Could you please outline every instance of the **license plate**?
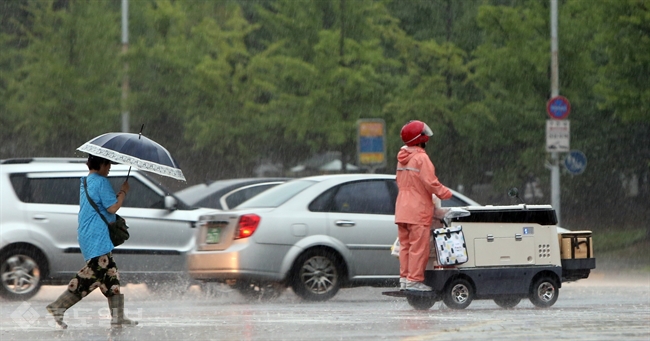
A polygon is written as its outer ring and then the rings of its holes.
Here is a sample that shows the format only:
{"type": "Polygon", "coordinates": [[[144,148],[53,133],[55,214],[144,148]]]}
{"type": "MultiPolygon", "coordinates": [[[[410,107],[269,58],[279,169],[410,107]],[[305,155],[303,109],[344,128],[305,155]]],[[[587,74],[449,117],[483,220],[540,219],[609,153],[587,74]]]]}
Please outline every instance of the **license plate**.
{"type": "Polygon", "coordinates": [[[221,228],[211,227],[207,229],[206,242],[208,244],[215,244],[220,242],[220,240],[221,228]]]}

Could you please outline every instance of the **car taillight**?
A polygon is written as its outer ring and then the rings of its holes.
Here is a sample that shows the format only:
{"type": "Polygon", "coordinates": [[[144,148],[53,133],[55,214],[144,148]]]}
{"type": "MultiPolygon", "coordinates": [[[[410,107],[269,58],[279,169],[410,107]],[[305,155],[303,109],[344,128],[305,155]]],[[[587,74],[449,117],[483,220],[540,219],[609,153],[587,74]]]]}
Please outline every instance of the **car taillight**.
{"type": "Polygon", "coordinates": [[[245,238],[249,237],[254,233],[258,226],[261,218],[257,215],[253,214],[247,214],[241,216],[238,224],[239,232],[236,237],[236,239],[245,238]]]}

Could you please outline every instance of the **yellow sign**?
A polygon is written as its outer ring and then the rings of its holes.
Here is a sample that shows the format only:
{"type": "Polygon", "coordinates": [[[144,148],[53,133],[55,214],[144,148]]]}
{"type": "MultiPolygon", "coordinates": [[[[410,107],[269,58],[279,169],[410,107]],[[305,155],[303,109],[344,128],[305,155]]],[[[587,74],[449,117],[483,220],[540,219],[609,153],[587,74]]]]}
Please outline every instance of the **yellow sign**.
{"type": "Polygon", "coordinates": [[[385,165],[386,161],[385,140],[385,124],[383,120],[379,119],[363,119],[358,121],[358,164],[361,166],[379,167],[385,165]]]}

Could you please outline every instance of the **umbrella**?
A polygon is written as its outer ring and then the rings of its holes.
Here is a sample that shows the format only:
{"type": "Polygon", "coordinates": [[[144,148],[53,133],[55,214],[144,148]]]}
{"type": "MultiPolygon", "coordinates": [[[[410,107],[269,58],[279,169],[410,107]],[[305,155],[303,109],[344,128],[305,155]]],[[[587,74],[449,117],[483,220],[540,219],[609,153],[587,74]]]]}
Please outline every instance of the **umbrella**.
{"type": "Polygon", "coordinates": [[[107,133],[96,137],[85,143],[76,150],[104,158],[114,162],[131,166],[141,170],[150,172],[184,181],[186,180],[178,164],[167,150],[158,143],[139,134],[129,133],[107,133]]]}

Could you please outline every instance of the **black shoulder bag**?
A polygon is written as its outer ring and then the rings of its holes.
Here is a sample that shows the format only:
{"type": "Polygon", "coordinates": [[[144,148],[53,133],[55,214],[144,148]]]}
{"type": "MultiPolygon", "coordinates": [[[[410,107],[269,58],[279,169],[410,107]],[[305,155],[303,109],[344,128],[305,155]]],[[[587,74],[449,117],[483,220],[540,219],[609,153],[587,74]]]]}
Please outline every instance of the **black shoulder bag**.
{"type": "Polygon", "coordinates": [[[84,179],[84,191],[86,195],[87,199],[92,206],[97,212],[101,218],[107,225],[111,241],[115,247],[122,244],[131,237],[130,236],[128,231],[128,227],[124,219],[120,216],[116,214],[116,221],[110,224],[105,217],[101,213],[99,209],[89,195],[87,189],[87,184],[85,176],[84,179]]]}

